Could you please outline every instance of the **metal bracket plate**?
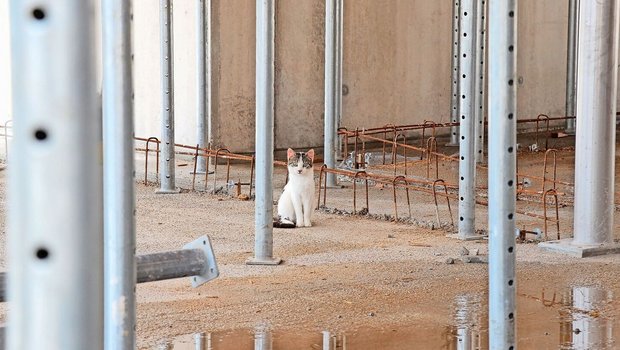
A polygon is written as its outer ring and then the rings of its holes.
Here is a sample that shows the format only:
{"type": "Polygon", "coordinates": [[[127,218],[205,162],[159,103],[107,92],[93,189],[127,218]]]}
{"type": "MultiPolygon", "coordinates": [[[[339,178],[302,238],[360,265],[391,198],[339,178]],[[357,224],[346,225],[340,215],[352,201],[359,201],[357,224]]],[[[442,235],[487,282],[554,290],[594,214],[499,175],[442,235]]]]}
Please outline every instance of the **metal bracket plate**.
{"type": "Polygon", "coordinates": [[[182,248],[187,249],[200,249],[204,252],[207,263],[207,268],[203,271],[201,275],[191,277],[191,282],[193,289],[218,277],[219,275],[219,271],[216,260],[214,252],[209,237],[205,235],[187,244],[182,248]]]}

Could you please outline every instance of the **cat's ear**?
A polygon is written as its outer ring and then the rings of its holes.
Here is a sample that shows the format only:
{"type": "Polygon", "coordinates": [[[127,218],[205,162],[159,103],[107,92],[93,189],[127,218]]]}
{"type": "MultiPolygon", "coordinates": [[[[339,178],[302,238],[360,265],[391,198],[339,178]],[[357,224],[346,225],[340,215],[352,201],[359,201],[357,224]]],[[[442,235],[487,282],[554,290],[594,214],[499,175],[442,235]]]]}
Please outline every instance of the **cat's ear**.
{"type": "Polygon", "coordinates": [[[307,153],[307,155],[314,163],[314,159],[315,155],[314,149],[310,149],[307,153]]]}
{"type": "Polygon", "coordinates": [[[287,154],[287,159],[290,159],[295,156],[295,151],[293,149],[289,148],[288,147],[287,154]]]}

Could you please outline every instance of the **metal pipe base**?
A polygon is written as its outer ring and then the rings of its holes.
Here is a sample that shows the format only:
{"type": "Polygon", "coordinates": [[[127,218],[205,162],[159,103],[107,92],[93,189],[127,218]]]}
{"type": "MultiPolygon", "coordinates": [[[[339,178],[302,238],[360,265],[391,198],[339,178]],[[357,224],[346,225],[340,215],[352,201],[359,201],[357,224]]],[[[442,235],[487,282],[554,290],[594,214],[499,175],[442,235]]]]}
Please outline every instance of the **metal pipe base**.
{"type": "Polygon", "coordinates": [[[176,194],[180,193],[180,189],[178,188],[176,188],[172,190],[159,189],[154,193],[158,194],[176,194]]]}
{"type": "Polygon", "coordinates": [[[597,245],[579,245],[573,244],[573,238],[568,239],[564,239],[553,241],[542,242],[537,245],[544,249],[566,254],[580,258],[620,253],[620,242],[597,245]]]}
{"type": "Polygon", "coordinates": [[[261,258],[251,257],[253,258],[248,258],[246,261],[246,265],[269,265],[273,266],[278,265],[282,263],[282,259],[278,258],[261,258]]]}
{"type": "Polygon", "coordinates": [[[464,241],[470,241],[483,240],[488,239],[488,235],[472,235],[462,236],[457,233],[458,234],[452,234],[446,235],[446,237],[454,239],[456,239],[464,241]]]}

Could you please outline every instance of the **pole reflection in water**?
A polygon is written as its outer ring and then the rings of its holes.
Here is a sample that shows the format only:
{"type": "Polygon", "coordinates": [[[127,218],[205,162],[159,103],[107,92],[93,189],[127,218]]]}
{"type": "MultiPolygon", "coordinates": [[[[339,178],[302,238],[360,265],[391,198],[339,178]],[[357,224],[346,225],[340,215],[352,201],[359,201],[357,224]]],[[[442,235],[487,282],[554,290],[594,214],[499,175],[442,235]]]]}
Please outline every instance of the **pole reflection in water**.
{"type": "Polygon", "coordinates": [[[254,343],[254,350],[272,350],[273,344],[271,332],[266,326],[260,325],[255,328],[254,343]]]}
{"type": "Polygon", "coordinates": [[[451,340],[447,349],[458,350],[471,350],[486,349],[489,341],[480,328],[483,325],[488,321],[482,319],[484,315],[482,310],[486,309],[482,306],[482,296],[477,294],[463,294],[457,296],[455,300],[455,322],[456,326],[453,329],[451,340]]]}
{"type": "Polygon", "coordinates": [[[211,335],[211,333],[206,333],[202,332],[204,333],[195,333],[194,336],[195,350],[212,350],[211,335]]]}
{"type": "Polygon", "coordinates": [[[322,350],[347,350],[346,341],[346,335],[342,334],[339,336],[328,331],[321,331],[323,340],[322,343],[322,350]]]}
{"type": "Polygon", "coordinates": [[[562,348],[581,349],[602,349],[611,348],[614,342],[613,333],[613,324],[612,320],[604,316],[604,308],[609,306],[613,296],[611,292],[591,287],[574,287],[568,298],[564,302],[565,307],[560,312],[561,319],[560,326],[560,345],[562,348]]]}

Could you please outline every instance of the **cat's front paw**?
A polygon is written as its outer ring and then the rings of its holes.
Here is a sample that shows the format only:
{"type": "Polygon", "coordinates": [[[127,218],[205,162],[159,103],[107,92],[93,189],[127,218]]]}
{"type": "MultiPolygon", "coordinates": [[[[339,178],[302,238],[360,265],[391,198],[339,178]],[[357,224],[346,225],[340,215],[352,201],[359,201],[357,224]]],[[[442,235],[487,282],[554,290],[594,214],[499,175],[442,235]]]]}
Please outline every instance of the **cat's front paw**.
{"type": "Polygon", "coordinates": [[[304,224],[301,222],[297,222],[296,225],[297,229],[298,228],[304,227],[304,224]]]}
{"type": "Polygon", "coordinates": [[[305,227],[312,227],[312,226],[311,222],[307,222],[305,225],[305,227]]]}

